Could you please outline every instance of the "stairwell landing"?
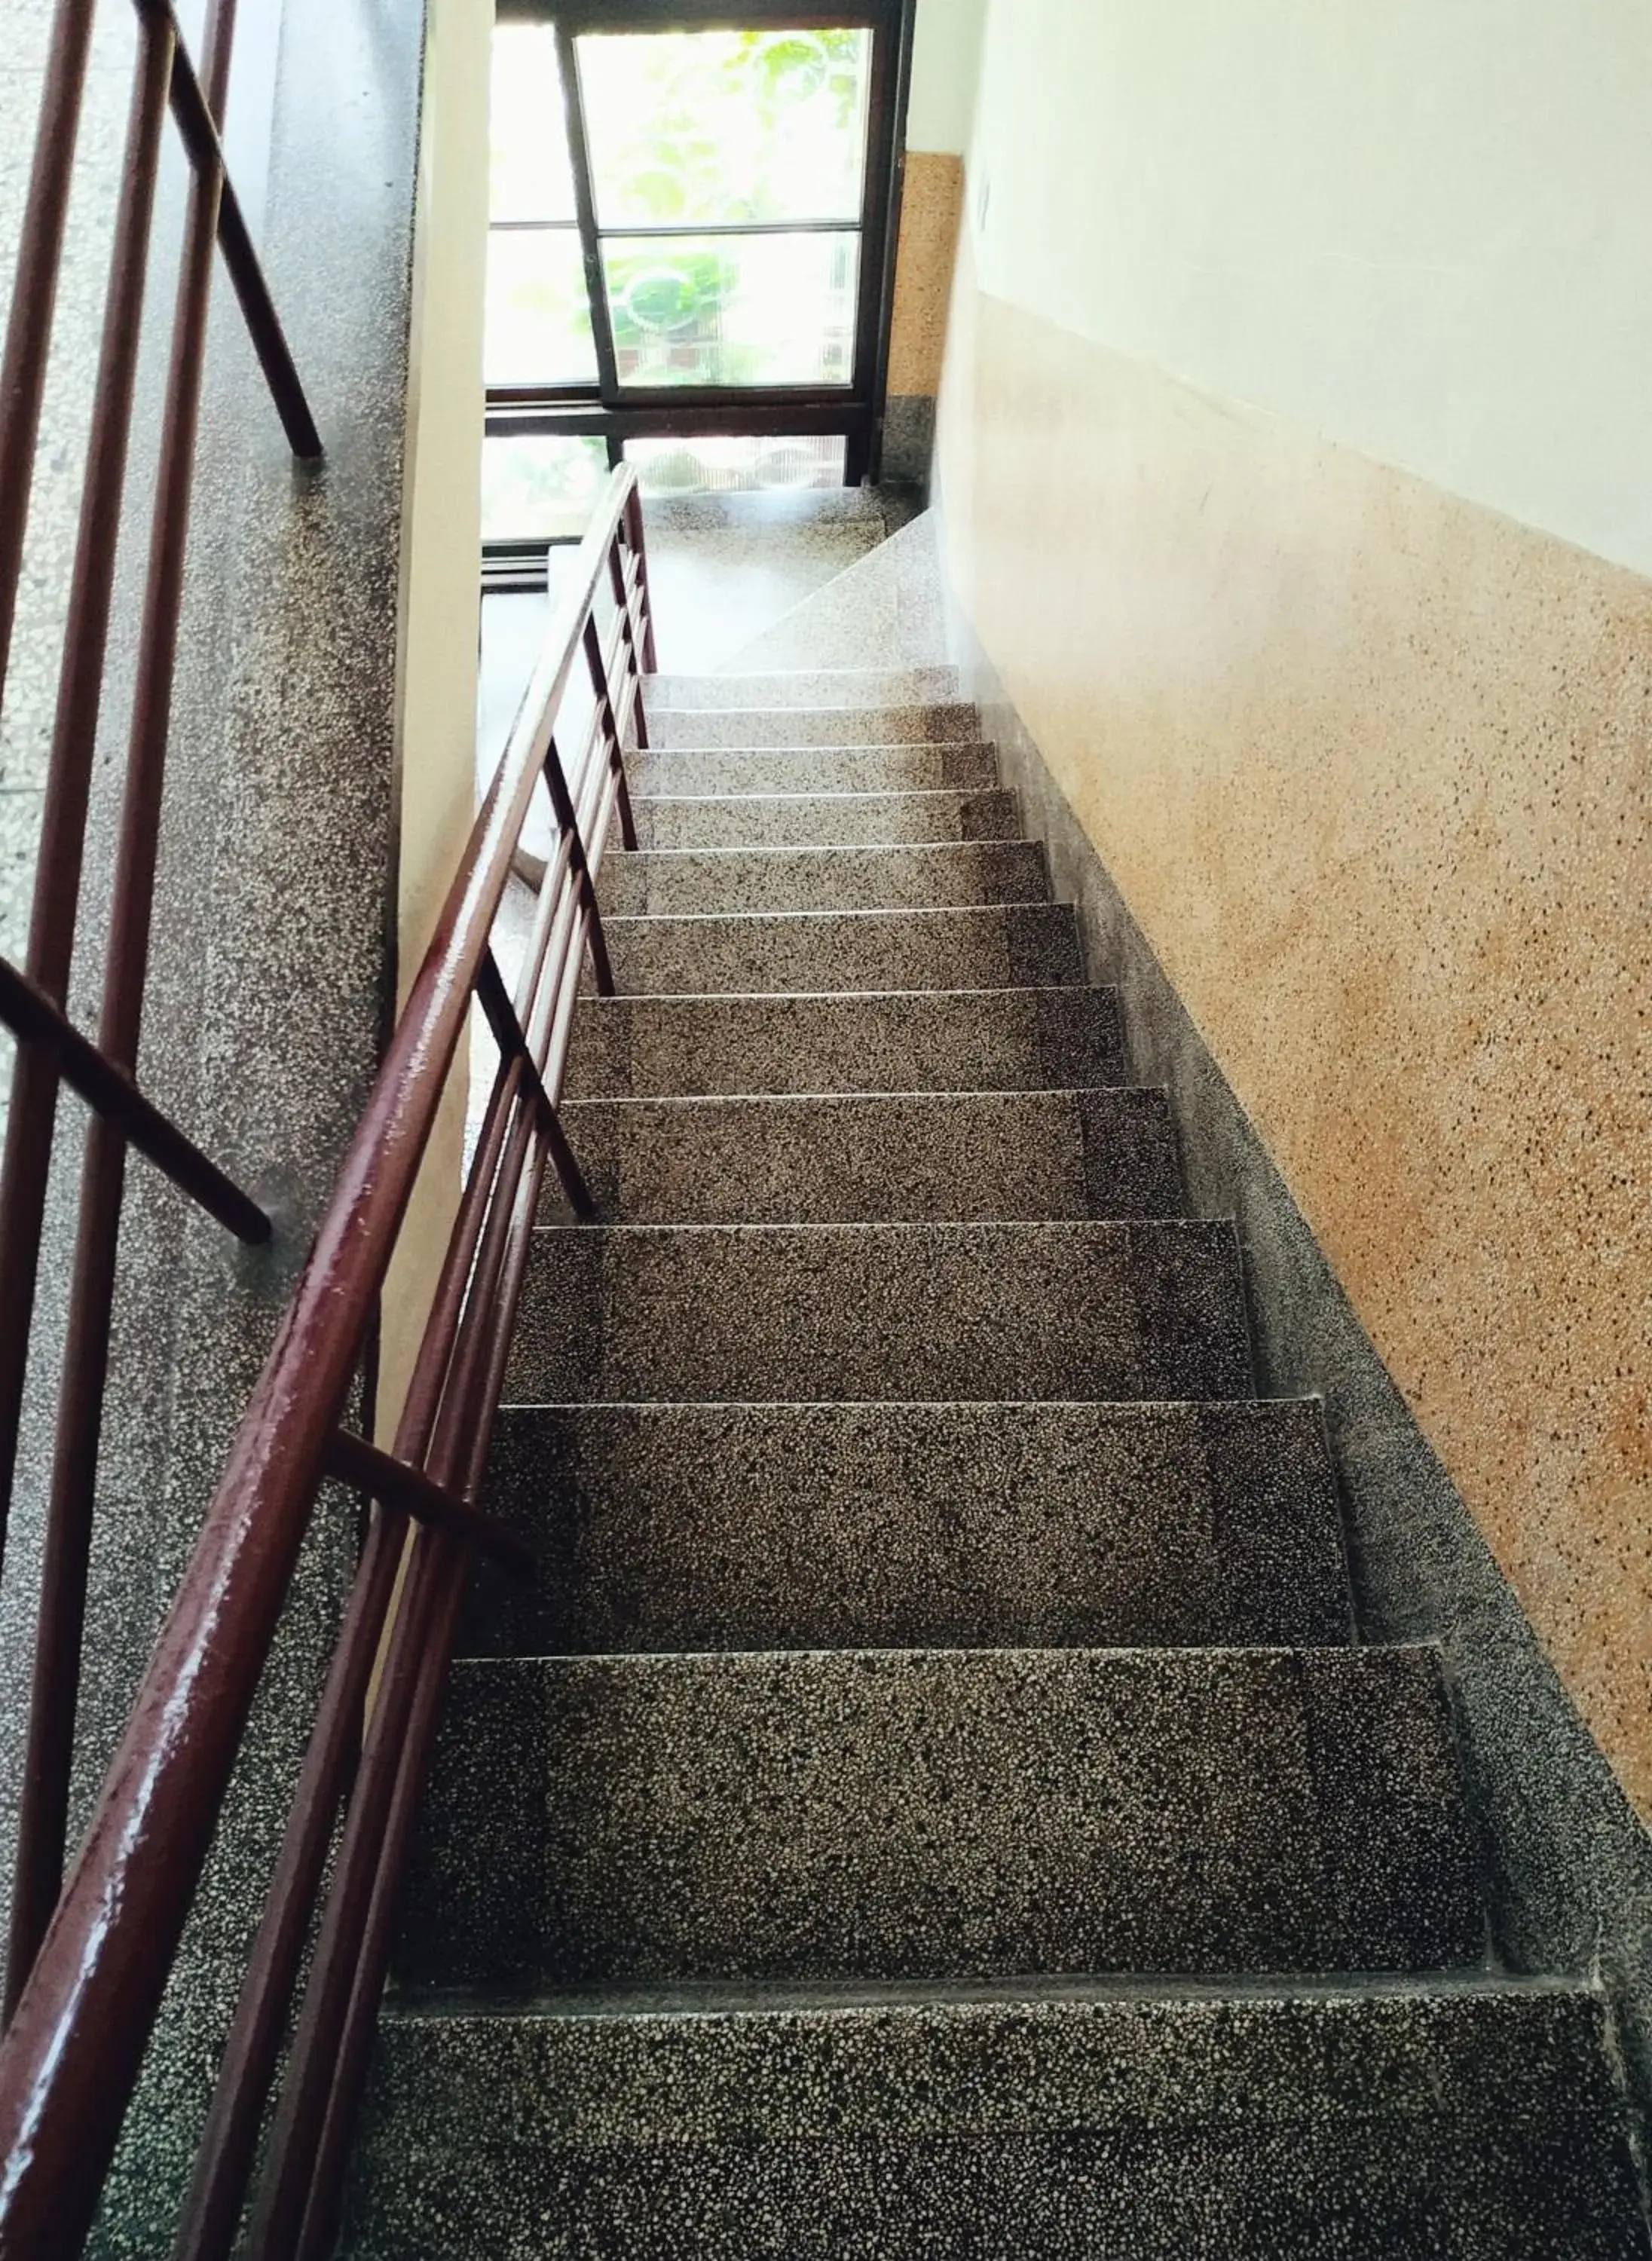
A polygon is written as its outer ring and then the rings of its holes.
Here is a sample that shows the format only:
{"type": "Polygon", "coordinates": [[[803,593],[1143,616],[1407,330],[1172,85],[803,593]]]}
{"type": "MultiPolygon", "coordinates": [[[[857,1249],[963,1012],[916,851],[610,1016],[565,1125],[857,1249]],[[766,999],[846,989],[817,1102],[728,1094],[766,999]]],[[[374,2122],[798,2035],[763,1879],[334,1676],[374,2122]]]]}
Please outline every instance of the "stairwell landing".
{"type": "Polygon", "coordinates": [[[1117,999],[1081,944],[951,674],[931,669],[658,678],[632,776],[642,850],[610,856],[600,881],[619,995],[583,1006],[565,1118],[601,1218],[579,1229],[547,1207],[525,1291],[486,1503],[542,1547],[538,1580],[478,1579],[454,1672],[355,2174],[346,2250],[365,2261],[541,2261],[541,2257],[1645,2257],[1649,2250],[1605,2003],[1592,1989],[1492,1968],[1473,1827],[1438,1654],[1360,1643],[1351,1611],[1335,1478],[1317,1406],[1255,1397],[1239,1247],[1228,1224],[1189,1217],[1165,1095],[1132,1087],[1117,999]]]}

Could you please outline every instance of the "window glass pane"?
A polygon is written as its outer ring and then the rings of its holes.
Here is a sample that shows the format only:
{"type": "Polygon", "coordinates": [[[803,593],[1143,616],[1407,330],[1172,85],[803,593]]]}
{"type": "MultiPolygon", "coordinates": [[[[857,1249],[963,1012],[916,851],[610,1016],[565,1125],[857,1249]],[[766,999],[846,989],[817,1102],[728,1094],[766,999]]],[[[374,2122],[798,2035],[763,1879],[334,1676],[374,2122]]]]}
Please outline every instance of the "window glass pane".
{"type": "Polygon", "coordinates": [[[747,491],[791,487],[837,487],[843,484],[845,444],[842,436],[757,437],[717,435],[697,438],[636,439],[625,443],[625,458],[636,470],[643,495],[662,498],[700,492],[747,491]]]}
{"type": "Polygon", "coordinates": [[[487,439],[483,445],[482,530],[484,541],[521,540],[583,535],[593,513],[596,495],[607,472],[606,444],[600,438],[526,437],[487,439]]]}
{"type": "Polygon", "coordinates": [[[858,242],[857,235],[815,233],[738,238],[612,239],[603,247],[621,384],[637,385],[844,384],[851,382],[858,242]]]}
{"type": "Polygon", "coordinates": [[[597,373],[582,255],[577,232],[570,228],[493,231],[489,238],[485,356],[485,377],[489,384],[595,382],[597,373]]]}
{"type": "Polygon", "coordinates": [[[495,28],[492,52],[491,130],[491,216],[497,220],[572,220],[575,208],[563,100],[553,31],[548,25],[509,25],[495,28]]]}
{"type": "Polygon", "coordinates": [[[871,35],[865,28],[585,35],[577,43],[599,224],[608,228],[640,224],[858,219],[861,211],[871,35]]]}

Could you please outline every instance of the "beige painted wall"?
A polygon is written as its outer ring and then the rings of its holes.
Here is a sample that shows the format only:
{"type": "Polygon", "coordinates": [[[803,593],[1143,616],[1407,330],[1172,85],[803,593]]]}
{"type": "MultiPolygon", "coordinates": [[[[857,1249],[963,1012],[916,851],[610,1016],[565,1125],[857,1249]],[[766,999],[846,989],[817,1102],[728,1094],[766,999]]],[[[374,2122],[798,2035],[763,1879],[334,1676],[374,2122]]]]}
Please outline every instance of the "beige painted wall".
{"type": "Polygon", "coordinates": [[[1008,690],[1229,1079],[1643,1817],[1652,1811],[1652,584],[1289,422],[1224,402],[979,288],[967,241],[960,257],[941,410],[939,463],[950,571],[1008,690]]]}
{"type": "MultiPolygon", "coordinates": [[[[399,898],[399,987],[403,996],[422,958],[473,820],[479,599],[483,284],[488,193],[488,96],[492,0],[430,0],[427,33],[407,429],[409,458],[399,663],[401,832],[399,898]]],[[[393,1427],[441,1262],[460,1186],[467,1077],[463,1045],[384,1295],[378,1429],[382,1439],[393,1427]]]]}
{"type": "Polygon", "coordinates": [[[988,292],[1213,391],[1261,406],[1642,571],[1652,571],[1652,419],[1645,413],[1652,353],[1652,10],[1642,0],[989,0],[972,176],[976,205],[988,205],[979,271],[988,292]]]}

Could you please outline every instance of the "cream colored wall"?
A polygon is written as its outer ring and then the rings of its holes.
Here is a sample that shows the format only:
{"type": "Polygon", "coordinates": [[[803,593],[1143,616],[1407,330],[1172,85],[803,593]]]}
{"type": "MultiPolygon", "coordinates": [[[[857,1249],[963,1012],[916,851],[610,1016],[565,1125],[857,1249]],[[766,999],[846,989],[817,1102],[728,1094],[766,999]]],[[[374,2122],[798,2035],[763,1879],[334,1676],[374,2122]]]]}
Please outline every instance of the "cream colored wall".
{"type": "Polygon", "coordinates": [[[975,199],[988,199],[979,271],[989,293],[1211,391],[1261,406],[1641,571],[1652,571],[1652,419],[1645,413],[1652,348],[1652,9],[1635,0],[990,0],[973,169],[975,199]]]}
{"type": "MultiPolygon", "coordinates": [[[[488,198],[488,93],[492,0],[431,0],[428,12],[416,240],[399,671],[401,835],[399,886],[399,951],[401,994],[417,971],[473,820],[479,598],[483,282],[488,198]]],[[[381,1439],[393,1427],[448,1236],[460,1185],[466,1087],[465,1051],[462,1046],[384,1296],[378,1427],[381,1439]]]]}
{"type": "Polygon", "coordinates": [[[903,187],[892,321],[888,391],[901,400],[933,400],[938,388],[963,190],[962,155],[969,142],[980,62],[985,0],[920,0],[916,16],[903,187]]]}
{"type": "Polygon", "coordinates": [[[915,25],[907,135],[909,151],[961,155],[968,145],[979,70],[985,0],[918,0],[915,25]]]}
{"type": "Polygon", "coordinates": [[[978,286],[966,226],[940,407],[939,472],[949,572],[1003,683],[1225,1072],[1643,1818],[1652,1815],[1652,583],[1290,422],[1219,399],[978,286]]]}

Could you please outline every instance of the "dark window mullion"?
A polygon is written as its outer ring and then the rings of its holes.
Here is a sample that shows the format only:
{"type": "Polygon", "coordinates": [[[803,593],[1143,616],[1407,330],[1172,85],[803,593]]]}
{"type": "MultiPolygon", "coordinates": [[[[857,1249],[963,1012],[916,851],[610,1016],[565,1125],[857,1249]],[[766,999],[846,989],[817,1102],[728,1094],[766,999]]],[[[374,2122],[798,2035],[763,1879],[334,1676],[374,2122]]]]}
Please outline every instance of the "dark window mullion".
{"type": "Polygon", "coordinates": [[[576,212],[582,249],[600,392],[607,406],[618,406],[620,391],[616,355],[596,217],[586,128],[574,39],[562,18],[557,18],[555,32],[565,110],[568,147],[573,177],[576,212]]]}
{"type": "Polygon", "coordinates": [[[858,396],[870,399],[876,390],[880,304],[886,246],[888,240],[893,163],[893,126],[896,98],[898,39],[891,29],[881,26],[873,32],[873,54],[866,126],[859,269],[857,278],[857,317],[852,384],[858,396]]]}

